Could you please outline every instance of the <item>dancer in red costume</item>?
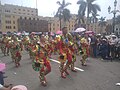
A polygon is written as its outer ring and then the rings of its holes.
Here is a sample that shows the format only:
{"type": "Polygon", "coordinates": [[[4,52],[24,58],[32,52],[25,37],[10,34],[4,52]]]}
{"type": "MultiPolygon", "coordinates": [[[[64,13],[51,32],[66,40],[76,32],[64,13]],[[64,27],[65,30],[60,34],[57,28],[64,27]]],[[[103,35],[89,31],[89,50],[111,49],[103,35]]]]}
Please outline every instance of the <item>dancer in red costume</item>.
{"type": "Polygon", "coordinates": [[[40,42],[37,42],[36,48],[37,46],[35,57],[35,59],[32,66],[34,67],[32,68],[36,71],[39,71],[39,75],[40,81],[43,86],[46,86],[47,84],[46,77],[45,76],[49,73],[51,72],[51,67],[48,56],[47,57],[48,53],[47,55],[48,50],[47,52],[48,49],[45,47],[47,46],[45,41],[46,41],[43,35],[42,35],[40,39],[40,42]]]}
{"type": "Polygon", "coordinates": [[[60,54],[59,58],[60,64],[59,69],[60,67],[61,76],[62,78],[66,78],[66,75],[70,75],[69,74],[68,70],[67,70],[70,65],[71,65],[73,64],[73,67],[72,65],[71,67],[71,70],[74,71],[75,71],[74,66],[75,59],[74,62],[73,61],[73,51],[72,53],[73,47],[72,47],[74,44],[71,45],[71,41],[69,41],[73,38],[72,37],[71,35],[67,33],[67,27],[64,27],[62,30],[63,34],[59,37],[58,42],[57,48],[59,49],[59,54],[60,54]]]}

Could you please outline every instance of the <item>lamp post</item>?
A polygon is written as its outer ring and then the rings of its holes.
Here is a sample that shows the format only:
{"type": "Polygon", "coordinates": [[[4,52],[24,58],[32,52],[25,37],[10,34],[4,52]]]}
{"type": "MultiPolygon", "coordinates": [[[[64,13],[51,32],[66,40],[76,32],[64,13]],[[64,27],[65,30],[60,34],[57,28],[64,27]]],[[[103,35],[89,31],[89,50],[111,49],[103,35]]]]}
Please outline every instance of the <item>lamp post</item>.
{"type": "Polygon", "coordinates": [[[59,17],[60,25],[60,32],[62,28],[62,14],[63,10],[61,9],[59,13],[59,17]]]}
{"type": "Polygon", "coordinates": [[[113,13],[113,25],[112,23],[113,27],[112,30],[113,28],[113,32],[114,34],[115,26],[115,21],[116,13],[119,12],[120,12],[119,10],[116,10],[117,2],[117,0],[115,0],[114,3],[114,10],[111,11],[111,7],[109,5],[108,10],[109,14],[113,13]]]}

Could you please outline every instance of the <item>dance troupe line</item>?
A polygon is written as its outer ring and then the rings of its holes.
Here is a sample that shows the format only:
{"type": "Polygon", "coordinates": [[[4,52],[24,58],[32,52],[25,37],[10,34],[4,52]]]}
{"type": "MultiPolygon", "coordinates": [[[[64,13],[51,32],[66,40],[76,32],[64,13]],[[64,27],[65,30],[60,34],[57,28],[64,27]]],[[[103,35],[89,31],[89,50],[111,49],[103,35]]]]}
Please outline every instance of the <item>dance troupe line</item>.
{"type": "Polygon", "coordinates": [[[41,85],[46,86],[47,84],[46,75],[50,73],[51,71],[50,59],[53,52],[54,53],[58,53],[58,61],[60,62],[59,69],[59,70],[61,74],[60,76],[65,79],[67,75],[69,75],[68,69],[69,69],[74,72],[76,72],[74,65],[76,61],[76,53],[79,52],[82,56],[81,60],[81,65],[86,66],[86,59],[88,58],[89,54],[89,45],[87,39],[83,36],[80,41],[81,42],[81,46],[79,49],[74,37],[69,33],[67,33],[67,27],[64,27],[62,30],[62,35],[57,35],[53,40],[52,36],[49,36],[47,37],[43,34],[39,36],[37,36],[33,33],[32,32],[29,36],[25,36],[25,34],[21,39],[21,36],[11,35],[9,35],[3,34],[3,36],[0,41],[1,50],[4,55],[4,56],[9,55],[9,51],[11,53],[11,57],[13,62],[14,62],[16,67],[18,67],[20,66],[20,62],[22,57],[22,51],[25,49],[28,53],[29,51],[29,55],[32,60],[32,68],[37,72],[39,72],[39,77],[41,84],[41,85]]]}

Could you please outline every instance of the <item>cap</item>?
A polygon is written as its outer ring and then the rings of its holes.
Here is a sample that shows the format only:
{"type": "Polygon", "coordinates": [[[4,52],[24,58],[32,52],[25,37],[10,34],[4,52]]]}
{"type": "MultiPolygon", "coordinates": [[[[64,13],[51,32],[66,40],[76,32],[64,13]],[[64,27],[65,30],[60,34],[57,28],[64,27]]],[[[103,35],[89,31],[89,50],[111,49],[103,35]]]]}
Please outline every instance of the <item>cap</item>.
{"type": "Polygon", "coordinates": [[[16,85],[18,86],[14,86],[11,90],[27,90],[27,87],[23,85],[16,85]]]}

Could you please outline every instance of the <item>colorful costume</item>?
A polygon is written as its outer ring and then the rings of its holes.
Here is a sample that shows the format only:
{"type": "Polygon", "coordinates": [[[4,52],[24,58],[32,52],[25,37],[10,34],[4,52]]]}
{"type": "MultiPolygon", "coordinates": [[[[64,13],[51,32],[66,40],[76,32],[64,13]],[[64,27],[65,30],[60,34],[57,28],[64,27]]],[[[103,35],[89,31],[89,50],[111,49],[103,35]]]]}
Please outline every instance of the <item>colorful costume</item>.
{"type": "Polygon", "coordinates": [[[9,46],[8,41],[9,43],[8,37],[5,35],[4,34],[2,41],[2,51],[5,57],[7,53],[8,56],[9,54],[9,46]],[[7,52],[6,53],[6,51],[7,51],[7,52]]]}
{"type": "Polygon", "coordinates": [[[76,58],[73,53],[74,53],[74,48],[73,50],[74,43],[73,45],[72,41],[69,41],[72,39],[70,35],[71,34],[68,34],[64,36],[65,35],[63,35],[58,38],[58,44],[57,48],[58,46],[60,56],[59,57],[60,64],[59,69],[60,67],[61,76],[62,78],[66,78],[66,75],[65,74],[69,75],[68,70],[67,72],[68,67],[71,67],[71,70],[74,71],[74,63],[76,60],[76,58]]]}
{"type": "Polygon", "coordinates": [[[48,49],[46,49],[46,45],[47,46],[44,42],[44,44],[42,43],[38,43],[38,45],[36,45],[35,59],[33,62],[32,66],[35,71],[39,71],[40,76],[39,76],[41,84],[44,86],[46,86],[46,82],[47,84],[45,76],[49,73],[51,72],[51,67],[48,57],[47,58],[48,52],[47,54],[48,50],[47,52],[48,49]]]}
{"type": "Polygon", "coordinates": [[[20,66],[20,62],[21,58],[22,57],[21,52],[23,48],[21,41],[16,38],[18,37],[13,37],[10,43],[10,47],[11,57],[12,59],[15,63],[16,67],[20,66]]]}
{"type": "Polygon", "coordinates": [[[88,58],[89,54],[89,45],[87,41],[87,39],[83,38],[81,39],[82,51],[83,52],[81,62],[83,66],[86,66],[86,59],[88,58]]]}

